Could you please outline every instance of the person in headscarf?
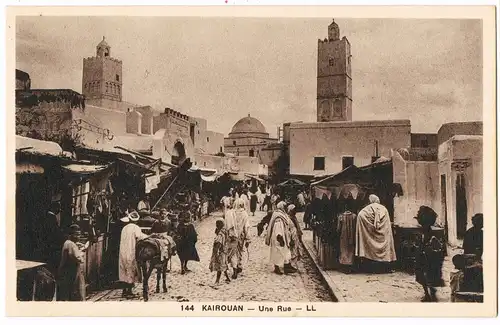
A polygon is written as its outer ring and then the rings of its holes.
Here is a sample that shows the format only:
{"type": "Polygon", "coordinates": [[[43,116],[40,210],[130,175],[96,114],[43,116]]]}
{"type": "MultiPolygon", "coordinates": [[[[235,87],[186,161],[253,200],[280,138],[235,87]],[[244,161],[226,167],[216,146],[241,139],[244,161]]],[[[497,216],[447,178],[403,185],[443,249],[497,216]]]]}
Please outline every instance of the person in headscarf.
{"type": "Polygon", "coordinates": [[[361,210],[358,215],[356,222],[356,256],[370,260],[370,261],[388,263],[396,261],[396,256],[391,223],[388,211],[384,206],[380,204],[380,200],[377,196],[372,194],[369,197],[370,204],[361,210]]]}
{"type": "Polygon", "coordinates": [[[82,266],[85,261],[84,250],[77,245],[81,233],[79,225],[70,226],[69,236],[62,247],[61,259],[58,271],[58,281],[57,301],[85,301],[86,296],[84,272],[82,266]]]}
{"type": "Polygon", "coordinates": [[[236,280],[238,274],[242,272],[242,256],[244,248],[248,249],[250,242],[250,238],[249,233],[250,227],[248,215],[245,209],[245,205],[243,199],[239,199],[235,201],[233,210],[228,211],[226,218],[226,228],[228,232],[228,259],[233,271],[232,278],[236,280]]]}
{"type": "Polygon", "coordinates": [[[244,188],[239,198],[240,199],[244,202],[244,207],[245,211],[249,212],[250,208],[250,202],[248,194],[248,190],[247,192],[244,188]]]}
{"type": "Polygon", "coordinates": [[[223,196],[220,202],[222,204],[223,210],[223,215],[227,214],[226,213],[226,209],[231,206],[232,201],[232,197],[230,192],[229,195],[227,195],[223,196]]]}
{"type": "Polygon", "coordinates": [[[296,205],[297,211],[301,212],[304,211],[306,203],[305,197],[303,191],[301,190],[299,190],[296,196],[296,205]]]}
{"type": "Polygon", "coordinates": [[[339,236],[339,261],[340,265],[345,266],[347,271],[349,272],[354,263],[356,240],[356,223],[355,202],[351,195],[344,201],[343,212],[339,215],[337,227],[337,232],[339,236]]]}
{"type": "Polygon", "coordinates": [[[218,285],[223,271],[226,279],[226,283],[230,283],[230,279],[228,274],[227,253],[226,245],[227,239],[227,232],[223,220],[220,219],[216,221],[215,237],[213,245],[211,261],[210,262],[209,268],[211,272],[217,272],[215,284],[218,285]]]}
{"type": "Polygon", "coordinates": [[[261,211],[262,211],[263,202],[264,200],[264,196],[262,192],[261,188],[258,184],[257,188],[256,197],[257,195],[257,200],[258,210],[261,211]]]}
{"type": "Polygon", "coordinates": [[[194,261],[199,262],[200,260],[196,247],[198,236],[193,224],[192,224],[190,216],[188,212],[184,212],[179,219],[180,222],[177,228],[177,252],[179,256],[181,263],[181,274],[185,274],[185,273],[190,271],[187,267],[188,261],[194,261]]]}
{"type": "Polygon", "coordinates": [[[139,214],[135,211],[120,220],[123,222],[128,224],[122,229],[120,241],[119,260],[119,280],[125,284],[125,287],[122,294],[124,297],[133,296],[133,288],[135,283],[141,282],[142,278],[141,272],[136,261],[136,245],[138,241],[147,237],[147,235],[142,232],[140,227],[136,223],[140,218],[139,214]]]}
{"type": "Polygon", "coordinates": [[[300,227],[299,223],[296,217],[297,209],[294,204],[290,204],[287,209],[288,216],[292,224],[289,223],[291,238],[290,250],[291,254],[291,261],[295,263],[301,258],[302,254],[300,248],[300,244],[302,235],[302,231],[300,227]]]}
{"type": "Polygon", "coordinates": [[[277,204],[279,203],[280,199],[280,198],[277,192],[275,193],[271,196],[271,203],[272,209],[273,211],[277,209],[277,204]]]}
{"type": "Polygon", "coordinates": [[[481,257],[483,253],[483,213],[479,213],[472,216],[472,221],[473,227],[467,230],[465,234],[463,244],[464,254],[474,254],[481,257]]]}
{"type": "Polygon", "coordinates": [[[444,250],[444,246],[432,233],[431,227],[436,223],[437,215],[435,211],[429,207],[425,206],[421,206],[415,218],[421,226],[423,234],[422,234],[420,242],[418,244],[418,252],[416,258],[416,266],[415,271],[416,281],[421,284],[424,290],[424,297],[420,300],[423,302],[437,302],[436,291],[437,291],[436,287],[444,287],[444,281],[442,277],[442,268],[445,254],[444,250]]]}
{"type": "Polygon", "coordinates": [[[290,264],[292,257],[290,249],[292,238],[291,239],[290,227],[291,221],[288,217],[285,210],[287,205],[283,201],[278,203],[275,211],[274,211],[269,224],[265,242],[267,246],[270,246],[270,262],[274,267],[274,272],[277,274],[283,274],[280,268],[283,268],[285,274],[289,274],[297,272],[297,269],[290,264]]]}

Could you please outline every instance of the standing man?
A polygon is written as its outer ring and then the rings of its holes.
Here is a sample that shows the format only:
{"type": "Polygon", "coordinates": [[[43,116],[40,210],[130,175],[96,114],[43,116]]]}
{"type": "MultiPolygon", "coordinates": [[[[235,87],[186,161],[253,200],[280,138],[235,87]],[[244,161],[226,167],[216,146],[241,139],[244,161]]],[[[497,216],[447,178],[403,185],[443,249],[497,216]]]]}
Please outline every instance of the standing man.
{"type": "Polygon", "coordinates": [[[139,215],[136,213],[132,213],[121,219],[123,222],[128,223],[122,230],[121,236],[119,256],[119,280],[125,283],[125,288],[122,295],[126,297],[134,296],[132,290],[136,282],[140,282],[142,278],[140,270],[136,261],[136,244],[138,241],[147,237],[147,235],[143,233],[140,228],[136,223],[139,219],[139,215]]]}
{"type": "Polygon", "coordinates": [[[65,242],[63,246],[60,263],[58,271],[58,282],[57,301],[85,301],[86,295],[84,271],[83,273],[82,265],[85,261],[84,250],[77,245],[80,238],[80,227],[77,225],[71,225],[69,233],[69,237],[65,242]]]}
{"type": "Polygon", "coordinates": [[[277,204],[277,207],[272,216],[269,224],[265,241],[266,245],[270,246],[270,261],[274,268],[274,273],[281,275],[282,273],[281,269],[282,267],[285,274],[290,274],[298,271],[290,264],[292,257],[290,247],[291,241],[290,224],[292,223],[285,211],[285,203],[282,201],[277,204]]]}
{"type": "Polygon", "coordinates": [[[60,227],[57,216],[60,212],[60,202],[52,202],[48,212],[45,217],[40,223],[41,227],[38,236],[38,241],[42,256],[42,257],[47,263],[51,271],[55,273],[60,261],[61,249],[65,241],[65,236],[60,227]]]}
{"type": "Polygon", "coordinates": [[[150,199],[149,194],[144,194],[143,198],[139,202],[137,208],[137,210],[139,214],[142,218],[142,216],[150,215],[151,211],[150,202],[149,203],[150,199]]]}
{"type": "Polygon", "coordinates": [[[244,202],[241,198],[235,201],[233,210],[229,210],[226,216],[226,226],[228,233],[228,261],[231,265],[233,269],[232,279],[237,279],[238,274],[242,272],[242,256],[244,248],[248,249],[250,241],[249,232],[250,225],[249,224],[248,215],[246,211],[244,202]]]}

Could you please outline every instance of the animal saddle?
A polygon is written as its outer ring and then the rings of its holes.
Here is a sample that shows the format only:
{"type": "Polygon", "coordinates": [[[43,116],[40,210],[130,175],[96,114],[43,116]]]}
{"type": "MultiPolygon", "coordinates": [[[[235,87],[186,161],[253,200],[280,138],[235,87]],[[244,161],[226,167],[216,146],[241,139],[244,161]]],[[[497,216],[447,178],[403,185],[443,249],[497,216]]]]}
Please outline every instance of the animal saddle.
{"type": "Polygon", "coordinates": [[[168,260],[172,256],[176,256],[176,246],[175,242],[172,237],[167,235],[167,233],[155,233],[144,239],[144,241],[149,243],[156,247],[160,255],[160,261],[168,260]]]}

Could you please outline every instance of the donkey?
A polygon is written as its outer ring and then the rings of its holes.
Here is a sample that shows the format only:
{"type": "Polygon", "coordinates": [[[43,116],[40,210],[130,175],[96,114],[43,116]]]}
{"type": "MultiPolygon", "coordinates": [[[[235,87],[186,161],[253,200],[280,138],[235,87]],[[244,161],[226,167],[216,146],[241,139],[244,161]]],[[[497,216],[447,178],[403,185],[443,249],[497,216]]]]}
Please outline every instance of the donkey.
{"type": "Polygon", "coordinates": [[[172,256],[176,255],[175,243],[171,242],[169,248],[165,254],[162,254],[161,243],[159,239],[153,235],[137,242],[136,247],[136,260],[143,276],[143,298],[146,303],[149,299],[149,284],[148,286],[149,279],[154,269],[157,269],[156,281],[157,279],[156,289],[156,293],[160,293],[160,279],[163,279],[163,292],[167,292],[166,275],[169,261],[171,261],[172,256]]]}

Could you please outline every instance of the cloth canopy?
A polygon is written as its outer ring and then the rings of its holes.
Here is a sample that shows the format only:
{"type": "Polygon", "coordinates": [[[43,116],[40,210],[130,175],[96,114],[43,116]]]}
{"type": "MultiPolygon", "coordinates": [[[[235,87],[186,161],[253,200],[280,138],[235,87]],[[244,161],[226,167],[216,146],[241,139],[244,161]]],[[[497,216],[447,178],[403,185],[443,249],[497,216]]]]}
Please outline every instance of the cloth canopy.
{"type": "Polygon", "coordinates": [[[391,175],[392,178],[392,160],[382,159],[382,158],[377,161],[369,165],[358,167],[352,165],[337,173],[311,183],[311,186],[334,187],[346,184],[355,184],[367,187],[373,184],[375,179],[384,179],[391,175]]]}
{"type": "Polygon", "coordinates": [[[283,182],[278,184],[278,186],[284,187],[289,186],[305,186],[306,184],[306,183],[296,179],[289,179],[283,182]]]}
{"type": "Polygon", "coordinates": [[[92,174],[105,170],[110,166],[108,165],[95,165],[75,164],[69,164],[71,165],[62,166],[63,169],[70,172],[77,174],[92,174]]]}
{"type": "Polygon", "coordinates": [[[16,151],[20,151],[35,154],[41,155],[56,156],[62,156],[63,152],[62,148],[55,142],[39,140],[22,136],[16,135],[16,151]]]}

